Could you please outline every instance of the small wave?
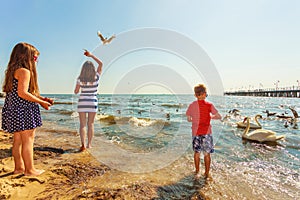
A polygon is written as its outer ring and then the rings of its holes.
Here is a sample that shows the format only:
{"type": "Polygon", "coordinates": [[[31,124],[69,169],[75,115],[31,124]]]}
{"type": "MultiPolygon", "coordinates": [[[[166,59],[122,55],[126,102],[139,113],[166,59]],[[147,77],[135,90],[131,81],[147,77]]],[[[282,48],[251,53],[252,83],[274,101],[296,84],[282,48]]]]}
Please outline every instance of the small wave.
{"type": "Polygon", "coordinates": [[[70,113],[71,118],[75,118],[79,116],[78,112],[74,112],[70,113]]]}
{"type": "Polygon", "coordinates": [[[168,123],[170,122],[166,122],[162,120],[158,119],[153,120],[148,118],[140,118],[132,117],[131,119],[130,117],[129,123],[134,126],[137,127],[146,127],[158,125],[163,125],[167,123],[168,123]]]}
{"type": "Polygon", "coordinates": [[[102,122],[108,123],[111,124],[116,124],[115,119],[116,118],[112,115],[97,115],[97,118],[102,122]]]}
{"type": "Polygon", "coordinates": [[[153,121],[149,119],[139,119],[135,117],[132,117],[129,121],[130,124],[138,127],[140,126],[145,127],[150,126],[156,121],[153,121]]]}
{"type": "Polygon", "coordinates": [[[54,104],[67,105],[71,105],[75,102],[54,102],[54,104]]]}
{"type": "Polygon", "coordinates": [[[116,106],[119,104],[113,103],[107,103],[101,102],[97,104],[100,106],[116,106]]]}
{"type": "Polygon", "coordinates": [[[121,142],[121,140],[119,136],[112,136],[110,140],[108,140],[112,143],[115,143],[120,144],[121,142]]]}
{"type": "Polygon", "coordinates": [[[143,100],[142,98],[138,98],[134,99],[130,99],[129,102],[139,102],[143,100]]]}
{"type": "Polygon", "coordinates": [[[163,125],[167,126],[170,125],[170,122],[162,120],[163,119],[158,119],[142,118],[130,117],[124,116],[126,117],[121,117],[110,115],[99,115],[97,116],[100,121],[103,122],[111,124],[117,124],[115,123],[122,124],[130,124],[136,127],[147,127],[157,125],[163,125]]]}
{"type": "Polygon", "coordinates": [[[161,106],[171,108],[182,108],[186,105],[179,103],[181,104],[161,104],[161,106]]]}
{"type": "Polygon", "coordinates": [[[75,112],[74,111],[62,110],[58,112],[60,113],[58,114],[67,115],[71,115],[75,112]]]}
{"type": "Polygon", "coordinates": [[[55,133],[59,134],[63,133],[64,134],[77,135],[77,130],[66,129],[62,128],[54,128],[56,129],[47,127],[42,127],[38,130],[40,131],[50,133],[55,133]]]}

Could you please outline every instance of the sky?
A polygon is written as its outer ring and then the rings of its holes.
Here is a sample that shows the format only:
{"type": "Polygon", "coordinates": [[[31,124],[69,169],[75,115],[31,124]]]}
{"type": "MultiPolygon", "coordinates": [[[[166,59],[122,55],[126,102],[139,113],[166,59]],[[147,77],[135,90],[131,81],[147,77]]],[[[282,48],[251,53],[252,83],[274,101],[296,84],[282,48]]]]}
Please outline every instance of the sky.
{"type": "Polygon", "coordinates": [[[33,44],[41,52],[38,63],[38,76],[41,93],[48,94],[73,93],[76,81],[83,63],[88,59],[83,54],[83,48],[88,49],[103,61],[103,71],[99,88],[99,93],[117,93],[122,89],[124,93],[191,93],[193,85],[203,82],[212,90],[213,79],[217,80],[220,90],[231,91],[235,90],[265,88],[284,87],[297,86],[299,82],[300,62],[300,1],[296,0],[153,0],[113,0],[109,1],[99,0],[89,0],[85,1],[77,0],[0,0],[0,79],[2,84],[4,78],[4,74],[13,46],[20,42],[27,42],[33,44]],[[136,30],[147,29],[159,29],[170,34],[170,38],[158,36],[154,38],[150,36],[150,43],[157,44],[157,48],[147,48],[140,43],[141,49],[131,49],[123,54],[117,55],[112,59],[107,59],[120,49],[131,45],[140,38],[147,40],[146,35],[139,35],[136,41],[133,37],[136,30]],[[212,69],[209,73],[186,57],[191,57],[200,55],[210,63],[204,67],[212,69]],[[106,36],[116,35],[115,41],[105,46],[101,44],[97,34],[97,30],[106,36]],[[197,52],[188,51],[179,53],[173,50],[177,45],[187,49],[195,43],[203,52],[197,48],[197,52]],[[170,39],[169,45],[174,45],[168,49],[161,49],[159,43],[170,39]],[[188,40],[171,40],[177,36],[188,40]],[[129,41],[125,39],[129,32],[129,41]]]}

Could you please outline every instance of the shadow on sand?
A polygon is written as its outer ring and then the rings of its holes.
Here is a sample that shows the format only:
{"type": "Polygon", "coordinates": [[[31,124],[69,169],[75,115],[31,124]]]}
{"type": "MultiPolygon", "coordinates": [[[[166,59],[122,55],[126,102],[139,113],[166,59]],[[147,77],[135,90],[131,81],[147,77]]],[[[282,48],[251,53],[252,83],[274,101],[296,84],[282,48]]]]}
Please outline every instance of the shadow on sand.
{"type": "Polygon", "coordinates": [[[201,193],[200,194],[200,190],[209,182],[203,177],[201,177],[197,179],[196,180],[194,175],[190,175],[178,181],[177,183],[169,185],[161,186],[157,189],[158,198],[154,198],[157,200],[164,199],[170,199],[175,200],[173,199],[188,200],[192,199],[195,200],[200,200],[205,199],[201,193]]]}

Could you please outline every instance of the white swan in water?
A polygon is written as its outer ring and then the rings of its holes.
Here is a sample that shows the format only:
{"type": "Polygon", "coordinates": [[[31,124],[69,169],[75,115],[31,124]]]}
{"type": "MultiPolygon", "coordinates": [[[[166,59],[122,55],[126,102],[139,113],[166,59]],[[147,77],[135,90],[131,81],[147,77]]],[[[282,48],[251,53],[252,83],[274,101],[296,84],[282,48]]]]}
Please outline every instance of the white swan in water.
{"type": "MultiPolygon", "coordinates": [[[[258,120],[258,118],[262,118],[262,115],[258,115],[260,114],[256,115],[254,119],[255,119],[256,124],[252,123],[250,123],[250,129],[261,129],[262,127],[258,120]]],[[[246,128],[247,125],[246,120],[248,118],[244,118],[246,119],[242,122],[238,122],[236,123],[238,128],[246,128]]]]}
{"type": "Polygon", "coordinates": [[[250,127],[250,118],[247,118],[247,126],[243,133],[242,138],[248,140],[260,142],[276,142],[276,141],[284,138],[285,136],[282,135],[276,136],[276,134],[274,131],[262,129],[257,129],[249,133],[248,134],[250,127]]]}

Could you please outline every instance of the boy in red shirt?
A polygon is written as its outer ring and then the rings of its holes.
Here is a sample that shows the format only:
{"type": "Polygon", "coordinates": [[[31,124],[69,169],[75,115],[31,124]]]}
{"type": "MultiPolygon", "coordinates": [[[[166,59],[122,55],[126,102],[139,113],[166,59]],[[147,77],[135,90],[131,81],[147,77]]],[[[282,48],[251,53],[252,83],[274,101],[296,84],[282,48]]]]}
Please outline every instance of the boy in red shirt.
{"type": "Polygon", "coordinates": [[[204,177],[207,178],[209,177],[209,173],[211,160],[210,153],[214,153],[214,147],[210,122],[211,119],[221,119],[221,115],[219,114],[217,110],[212,103],[205,101],[207,95],[206,88],[202,83],[194,87],[194,94],[197,100],[191,103],[188,108],[186,112],[187,120],[192,123],[193,148],[194,154],[194,159],[196,179],[200,177],[199,169],[200,167],[200,152],[202,151],[204,155],[205,172],[204,177]]]}

